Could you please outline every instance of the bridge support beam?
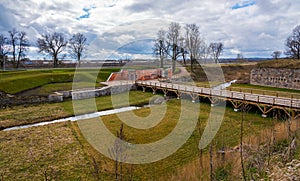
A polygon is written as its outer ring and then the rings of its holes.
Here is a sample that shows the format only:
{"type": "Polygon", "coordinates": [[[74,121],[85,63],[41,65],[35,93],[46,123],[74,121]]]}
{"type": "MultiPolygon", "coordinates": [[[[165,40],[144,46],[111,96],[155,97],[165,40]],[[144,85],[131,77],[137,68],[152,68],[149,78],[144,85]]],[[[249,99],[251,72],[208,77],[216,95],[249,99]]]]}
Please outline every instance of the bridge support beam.
{"type": "Polygon", "coordinates": [[[213,107],[221,100],[219,98],[215,97],[208,97],[209,101],[210,99],[211,105],[213,107]]]}
{"type": "Polygon", "coordinates": [[[265,105],[257,104],[257,107],[261,110],[262,114],[262,117],[265,118],[266,118],[268,113],[274,109],[274,107],[272,106],[265,105]]]}
{"type": "Polygon", "coordinates": [[[243,102],[238,101],[230,100],[231,103],[234,107],[234,111],[236,112],[240,111],[240,107],[242,106],[243,102]]]}
{"type": "Polygon", "coordinates": [[[197,98],[198,98],[198,94],[194,93],[191,93],[190,95],[192,99],[192,102],[195,103],[197,98]]]}
{"type": "Polygon", "coordinates": [[[177,94],[177,96],[178,101],[181,97],[182,93],[181,92],[177,90],[178,91],[175,91],[176,96],[177,94]]]}
{"type": "Polygon", "coordinates": [[[157,89],[154,87],[152,87],[153,94],[156,94],[157,89]]]}
{"type": "Polygon", "coordinates": [[[165,98],[167,95],[168,91],[169,90],[165,88],[161,90],[163,91],[165,98]]]}

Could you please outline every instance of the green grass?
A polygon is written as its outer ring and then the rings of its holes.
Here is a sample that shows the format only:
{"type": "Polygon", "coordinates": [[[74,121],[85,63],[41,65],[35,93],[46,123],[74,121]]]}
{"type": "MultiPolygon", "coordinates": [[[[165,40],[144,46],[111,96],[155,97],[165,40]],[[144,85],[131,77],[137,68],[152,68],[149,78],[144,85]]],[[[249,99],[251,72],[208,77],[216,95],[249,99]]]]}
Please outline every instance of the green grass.
{"type": "MultiPolygon", "coordinates": [[[[75,74],[75,69],[48,69],[46,70],[32,70],[24,71],[2,72],[0,74],[0,91],[3,91],[7,93],[14,94],[24,91],[51,84],[56,83],[68,83],[73,82],[74,74],[75,74]]],[[[116,68],[104,68],[106,69],[101,69],[100,74],[98,69],[76,69],[76,77],[74,81],[81,82],[90,82],[95,81],[95,85],[99,82],[104,81],[108,78],[111,72],[120,70],[116,68]]]]}
{"type": "MultiPolygon", "coordinates": [[[[196,158],[199,152],[198,146],[200,138],[198,128],[203,131],[204,127],[207,123],[207,119],[211,108],[209,104],[202,103],[200,107],[200,113],[198,127],[187,141],[180,149],[170,156],[162,160],[153,163],[141,165],[134,165],[134,175],[138,177],[141,180],[155,180],[167,174],[171,175],[175,172],[176,168],[183,166],[196,158]]],[[[132,143],[147,143],[156,141],[161,139],[171,132],[176,125],[181,112],[180,104],[178,100],[172,100],[167,103],[168,107],[167,113],[158,125],[148,130],[138,130],[125,125],[124,126],[124,131],[127,139],[132,143]]],[[[223,123],[214,141],[218,149],[224,145],[233,147],[239,144],[239,121],[241,118],[241,113],[236,113],[230,108],[226,108],[226,112],[223,123]]],[[[259,134],[259,132],[270,125],[268,119],[264,119],[259,116],[252,113],[250,113],[246,118],[245,124],[247,125],[245,129],[245,136],[259,134]]],[[[115,115],[110,115],[102,118],[107,128],[113,133],[114,133],[118,130],[121,123],[120,118],[115,115]]],[[[145,116],[149,114],[149,109],[143,110],[135,110],[136,114],[145,116]]],[[[99,160],[109,160],[102,155],[101,154],[99,160]]],[[[181,110],[185,112],[191,111],[187,105],[188,109],[181,110]]],[[[124,168],[130,168],[130,165],[125,165],[124,168]]],[[[187,103],[191,105],[192,107],[192,103],[187,103]]]]}
{"type": "MultiPolygon", "coordinates": [[[[2,151],[0,154],[0,172],[4,178],[8,178],[14,175],[19,179],[43,179],[41,171],[49,166],[53,169],[53,173],[57,175],[58,180],[80,179],[87,180],[91,180],[95,179],[94,171],[97,164],[102,180],[110,180],[114,178],[114,172],[113,161],[107,158],[93,149],[82,136],[77,126],[71,126],[69,122],[9,132],[0,132],[0,146],[2,151]],[[36,153],[36,161],[32,161],[30,152],[36,153]],[[53,144],[51,152],[51,144],[49,144],[49,140],[53,144]],[[93,164],[92,158],[96,161],[93,164]]],[[[202,132],[207,122],[208,115],[211,109],[210,104],[201,103],[200,110],[199,123],[192,135],[180,149],[170,156],[154,163],[133,166],[133,173],[135,180],[158,180],[162,177],[175,173],[177,169],[194,160],[197,156],[199,151],[198,146],[200,138],[198,127],[202,132]]],[[[170,100],[167,104],[167,111],[160,123],[153,128],[146,130],[138,130],[128,126],[123,127],[127,140],[133,143],[147,143],[159,140],[171,132],[176,125],[181,112],[180,100],[170,100]]],[[[241,117],[241,113],[236,113],[230,108],[226,108],[226,113],[221,128],[214,140],[215,143],[218,148],[224,144],[227,146],[234,146],[239,144],[239,121],[241,117]]],[[[256,135],[262,130],[270,125],[268,119],[261,118],[259,115],[249,113],[246,117],[245,135],[256,135]]],[[[115,115],[101,117],[107,127],[114,135],[118,129],[121,123],[120,118],[115,115]]],[[[138,92],[135,98],[130,99],[132,103],[138,103],[142,100],[147,101],[151,95],[138,92]]],[[[97,100],[97,105],[104,109],[109,107],[106,98],[97,100]]],[[[138,115],[144,117],[150,114],[150,108],[134,111],[138,115]]],[[[70,103],[62,103],[58,104],[49,104],[52,106],[59,106],[63,105],[69,108],[61,109],[69,114],[72,113],[66,110],[71,108],[70,103]]],[[[124,177],[129,179],[129,171],[132,165],[124,164],[124,177]]],[[[18,116],[20,120],[22,116],[27,117],[31,115],[25,110],[18,116]]],[[[49,105],[44,105],[45,108],[39,106],[40,109],[49,110],[49,105]]],[[[189,106],[181,111],[189,113],[189,106]]],[[[9,114],[17,113],[18,109],[14,111],[9,114]]],[[[190,102],[187,102],[188,105],[194,105],[190,102]]],[[[186,122],[190,121],[187,118],[186,122]]]]}
{"type": "MultiPolygon", "coordinates": [[[[35,123],[39,122],[48,121],[61,118],[73,116],[74,115],[73,106],[73,101],[66,101],[61,103],[46,103],[37,105],[21,106],[17,106],[9,108],[4,109],[0,109],[0,129],[3,129],[9,127],[35,123]]],[[[148,104],[150,99],[153,95],[150,93],[145,93],[141,94],[140,92],[136,91],[131,91],[129,97],[130,105],[141,105],[148,104]]],[[[98,111],[105,110],[113,108],[112,103],[111,96],[104,96],[95,98],[97,109],[98,111]]],[[[122,98],[128,94],[124,93],[124,94],[114,95],[114,99],[118,100],[114,104],[115,106],[120,107],[128,106],[127,102],[122,98]]],[[[84,113],[95,111],[86,109],[85,102],[90,100],[81,100],[79,105],[82,106],[82,111],[79,112],[84,113]]]]}

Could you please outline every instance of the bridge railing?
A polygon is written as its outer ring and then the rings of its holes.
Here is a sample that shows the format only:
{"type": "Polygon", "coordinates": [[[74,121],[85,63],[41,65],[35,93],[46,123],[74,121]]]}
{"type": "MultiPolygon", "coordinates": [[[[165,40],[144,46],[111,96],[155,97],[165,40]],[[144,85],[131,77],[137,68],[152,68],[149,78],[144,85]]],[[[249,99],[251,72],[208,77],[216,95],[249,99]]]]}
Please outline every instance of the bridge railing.
{"type": "Polygon", "coordinates": [[[161,82],[154,82],[148,81],[144,82],[140,81],[136,83],[142,84],[141,85],[158,87],[163,88],[188,92],[194,93],[203,94],[214,96],[224,97],[228,98],[235,99],[250,101],[259,103],[263,103],[273,105],[277,105],[296,108],[300,108],[300,99],[296,97],[299,96],[296,94],[292,94],[291,92],[292,97],[278,97],[282,94],[278,94],[272,95],[266,94],[266,90],[263,94],[259,94],[256,92],[249,92],[229,90],[214,90],[210,88],[199,87],[188,85],[182,85],[169,83],[161,82]]]}
{"type": "Polygon", "coordinates": [[[228,90],[233,91],[249,93],[254,94],[264,95],[268,95],[278,97],[282,97],[293,98],[300,99],[300,93],[294,93],[281,91],[265,90],[258,89],[242,88],[241,88],[232,87],[228,88],[228,90]]]}

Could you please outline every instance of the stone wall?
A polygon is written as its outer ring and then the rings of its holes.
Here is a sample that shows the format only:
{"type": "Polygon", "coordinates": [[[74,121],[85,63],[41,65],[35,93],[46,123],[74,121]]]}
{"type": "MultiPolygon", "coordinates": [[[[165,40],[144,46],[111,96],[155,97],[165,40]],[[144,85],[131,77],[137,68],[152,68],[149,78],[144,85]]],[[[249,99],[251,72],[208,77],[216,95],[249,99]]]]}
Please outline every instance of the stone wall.
{"type": "Polygon", "coordinates": [[[250,80],[250,84],[274,87],[285,88],[292,89],[296,89],[300,90],[300,69],[287,69],[281,68],[283,69],[265,68],[256,68],[251,71],[250,80]]]}
{"type": "Polygon", "coordinates": [[[135,90],[136,88],[135,84],[128,84],[126,85],[120,85],[110,86],[104,87],[100,89],[88,90],[77,91],[73,91],[69,94],[71,95],[73,100],[77,100],[84,99],[92,98],[102,96],[114,94],[118,94],[123,92],[127,92],[131,90],[135,90]]]}

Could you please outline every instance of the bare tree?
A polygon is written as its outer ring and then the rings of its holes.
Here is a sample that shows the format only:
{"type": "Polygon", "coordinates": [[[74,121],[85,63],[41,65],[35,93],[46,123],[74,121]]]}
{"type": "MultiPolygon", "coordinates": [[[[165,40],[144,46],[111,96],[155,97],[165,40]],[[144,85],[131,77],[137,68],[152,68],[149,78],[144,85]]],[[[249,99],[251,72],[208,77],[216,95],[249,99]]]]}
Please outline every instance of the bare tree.
{"type": "Polygon", "coordinates": [[[236,62],[245,62],[246,60],[245,61],[244,57],[242,53],[238,53],[237,56],[236,60],[238,61],[236,62]]]}
{"type": "Polygon", "coordinates": [[[217,63],[219,62],[219,57],[223,50],[223,43],[219,42],[213,42],[215,43],[210,43],[209,49],[212,56],[216,64],[217,63]]]}
{"type": "Polygon", "coordinates": [[[45,53],[53,57],[53,65],[55,69],[58,65],[58,58],[59,54],[63,52],[66,47],[68,43],[68,41],[67,41],[62,33],[58,33],[56,32],[52,34],[47,34],[41,35],[42,37],[37,40],[37,45],[39,49],[39,53],[45,53]]]}
{"type": "Polygon", "coordinates": [[[123,128],[123,124],[120,125],[120,129],[121,130],[117,131],[117,139],[116,139],[113,147],[109,149],[110,155],[114,158],[115,162],[115,180],[118,181],[118,180],[122,181],[123,179],[123,162],[125,162],[127,156],[126,153],[127,146],[124,142],[126,139],[125,134],[123,128]]]}
{"type": "Polygon", "coordinates": [[[240,157],[242,169],[243,180],[246,181],[247,177],[246,179],[246,172],[244,162],[244,153],[243,155],[244,151],[243,147],[244,131],[244,127],[245,117],[247,113],[248,113],[251,108],[250,106],[246,104],[242,104],[241,108],[240,108],[242,113],[241,118],[240,135],[240,157]]]}
{"type": "Polygon", "coordinates": [[[186,41],[186,46],[189,52],[191,64],[191,69],[193,72],[193,65],[200,57],[203,52],[203,50],[201,50],[205,44],[203,40],[201,39],[199,27],[195,24],[187,24],[185,27],[186,33],[185,37],[186,41]]]}
{"type": "Polygon", "coordinates": [[[5,60],[8,53],[9,52],[8,41],[7,37],[6,37],[2,34],[0,34],[0,65],[4,71],[5,69],[5,60]]]}
{"type": "Polygon", "coordinates": [[[286,49],[287,47],[286,55],[290,56],[291,58],[295,58],[300,59],[300,25],[296,26],[293,30],[292,35],[289,36],[286,41],[286,49]]]}
{"type": "Polygon", "coordinates": [[[29,49],[27,48],[29,45],[29,41],[28,41],[26,32],[22,31],[20,32],[18,32],[18,42],[17,55],[18,59],[17,57],[17,63],[16,68],[19,68],[21,58],[24,57],[25,57],[25,52],[29,49]]]}
{"type": "Polygon", "coordinates": [[[154,54],[158,56],[160,60],[160,67],[163,68],[164,66],[164,59],[166,58],[167,54],[167,47],[168,49],[166,42],[166,32],[163,30],[159,30],[157,36],[159,37],[155,40],[154,49],[154,54]]]}
{"type": "Polygon", "coordinates": [[[9,35],[9,44],[11,45],[11,49],[10,53],[11,51],[13,58],[12,62],[13,61],[14,68],[16,65],[16,46],[18,38],[18,32],[14,27],[13,30],[8,31],[9,35]]]}
{"type": "Polygon", "coordinates": [[[281,54],[281,51],[274,51],[271,56],[276,60],[278,60],[281,54]]]}
{"type": "Polygon", "coordinates": [[[76,34],[75,33],[69,41],[70,54],[72,57],[77,59],[79,67],[81,62],[80,61],[83,54],[83,52],[87,45],[87,39],[83,34],[79,33],[76,34]]]}
{"type": "Polygon", "coordinates": [[[176,72],[175,71],[175,65],[178,58],[181,54],[181,50],[179,46],[180,35],[180,31],[181,27],[179,24],[180,23],[172,22],[169,26],[167,34],[167,43],[169,48],[167,49],[170,50],[166,53],[171,57],[172,61],[172,73],[176,72]]]}

